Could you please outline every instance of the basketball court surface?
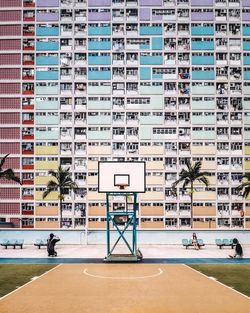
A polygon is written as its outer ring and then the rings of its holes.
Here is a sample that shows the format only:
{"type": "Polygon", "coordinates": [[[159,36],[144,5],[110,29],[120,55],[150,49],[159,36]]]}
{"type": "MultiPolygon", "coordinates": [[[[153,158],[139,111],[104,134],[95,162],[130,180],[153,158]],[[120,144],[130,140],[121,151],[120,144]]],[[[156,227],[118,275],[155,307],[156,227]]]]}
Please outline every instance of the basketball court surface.
{"type": "Polygon", "coordinates": [[[239,293],[199,273],[185,265],[179,264],[61,264],[45,274],[4,297],[0,301],[0,313],[100,313],[207,313],[250,313],[250,298],[239,293]]]}

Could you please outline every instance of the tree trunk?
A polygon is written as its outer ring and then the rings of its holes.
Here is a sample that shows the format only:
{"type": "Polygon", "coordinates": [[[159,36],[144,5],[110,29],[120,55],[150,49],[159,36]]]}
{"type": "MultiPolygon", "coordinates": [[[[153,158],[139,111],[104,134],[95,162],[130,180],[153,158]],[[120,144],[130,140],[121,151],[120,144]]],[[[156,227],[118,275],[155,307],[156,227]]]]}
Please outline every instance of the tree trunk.
{"type": "Polygon", "coordinates": [[[62,227],[62,200],[60,197],[60,202],[59,206],[61,207],[59,207],[60,211],[60,230],[62,227]]]}
{"type": "Polygon", "coordinates": [[[191,215],[190,224],[192,229],[193,227],[193,183],[191,183],[191,192],[190,196],[191,200],[191,205],[190,210],[191,215]]]}

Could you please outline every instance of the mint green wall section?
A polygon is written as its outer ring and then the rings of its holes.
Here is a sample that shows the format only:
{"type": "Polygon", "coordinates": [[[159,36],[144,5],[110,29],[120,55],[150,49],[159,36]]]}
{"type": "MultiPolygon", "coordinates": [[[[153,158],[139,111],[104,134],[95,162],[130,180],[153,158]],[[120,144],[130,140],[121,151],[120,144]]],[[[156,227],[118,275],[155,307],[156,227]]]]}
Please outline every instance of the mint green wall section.
{"type": "Polygon", "coordinates": [[[36,86],[36,94],[39,95],[58,95],[59,93],[59,85],[55,85],[57,86],[36,86]]]}
{"type": "Polygon", "coordinates": [[[59,109],[60,104],[58,100],[57,101],[41,100],[37,98],[35,99],[36,109],[41,110],[54,110],[59,109]]]}
{"type": "Polygon", "coordinates": [[[91,36],[107,36],[111,35],[111,27],[108,23],[108,25],[104,25],[94,26],[89,25],[88,30],[88,35],[91,36]]]}
{"type": "Polygon", "coordinates": [[[88,104],[88,109],[94,109],[94,110],[98,109],[102,110],[101,109],[105,110],[106,109],[110,109],[112,108],[112,104],[111,100],[107,101],[102,100],[94,101],[90,101],[89,99],[88,104]]]}
{"type": "Polygon", "coordinates": [[[144,105],[145,109],[157,109],[155,110],[159,109],[159,110],[164,108],[164,97],[162,96],[152,95],[151,97],[150,106],[144,105]]]}
{"type": "Polygon", "coordinates": [[[95,56],[89,55],[88,58],[88,64],[91,65],[111,65],[111,56],[95,56]]]}
{"type": "Polygon", "coordinates": [[[141,95],[146,95],[159,94],[163,94],[164,92],[164,87],[162,86],[139,86],[139,91],[141,95]]]}
{"type": "Polygon", "coordinates": [[[102,95],[111,94],[111,86],[88,86],[88,94],[102,95]]]}
{"type": "Polygon", "coordinates": [[[152,127],[142,127],[142,125],[139,129],[139,136],[141,140],[150,140],[152,136],[151,133],[152,135],[152,127]]]}
{"type": "Polygon", "coordinates": [[[59,74],[58,70],[54,70],[42,71],[36,70],[36,79],[39,80],[58,80],[58,76],[59,74]]]}
{"type": "Polygon", "coordinates": [[[197,115],[192,115],[191,122],[192,120],[192,124],[197,125],[203,125],[201,124],[209,125],[207,124],[212,125],[216,123],[216,118],[215,114],[213,115],[203,115],[195,116],[197,115]]]}
{"type": "Polygon", "coordinates": [[[214,131],[207,131],[204,130],[200,131],[192,131],[192,139],[212,140],[216,139],[216,132],[214,131]]]}
{"type": "Polygon", "coordinates": [[[91,125],[110,125],[111,123],[111,116],[100,116],[96,115],[98,116],[88,116],[88,124],[91,125]]]}
{"type": "Polygon", "coordinates": [[[111,138],[111,131],[109,130],[107,131],[88,131],[87,135],[89,140],[110,140],[111,138]]]}
{"type": "Polygon", "coordinates": [[[192,55],[192,65],[214,65],[215,61],[214,63],[214,56],[198,56],[194,55],[193,57],[192,55]]]}
{"type": "Polygon", "coordinates": [[[140,67],[140,79],[143,80],[150,80],[151,78],[151,68],[149,67],[140,67]]]}
{"type": "Polygon", "coordinates": [[[244,123],[248,125],[250,125],[250,116],[246,115],[244,117],[244,123]]]}
{"type": "Polygon", "coordinates": [[[55,131],[35,131],[35,138],[38,140],[55,140],[59,139],[59,132],[54,130],[55,131]]]}
{"type": "Polygon", "coordinates": [[[214,34],[214,27],[212,26],[206,26],[208,27],[200,26],[194,26],[192,27],[191,28],[191,35],[194,36],[204,36],[209,35],[213,36],[214,34]]]}
{"type": "Polygon", "coordinates": [[[244,139],[249,140],[250,138],[250,131],[244,131],[244,139]]]}
{"type": "Polygon", "coordinates": [[[192,86],[192,94],[195,95],[207,95],[212,94],[212,96],[215,92],[215,86],[192,86]]]}
{"type": "Polygon", "coordinates": [[[214,80],[215,76],[215,72],[212,70],[208,71],[192,71],[192,79],[195,80],[214,80]]]}
{"type": "Polygon", "coordinates": [[[58,125],[60,121],[60,120],[59,116],[52,116],[46,115],[48,116],[35,116],[35,121],[36,125],[58,125]]]}
{"type": "Polygon", "coordinates": [[[215,100],[208,101],[204,101],[204,100],[202,101],[193,101],[191,102],[192,108],[193,109],[199,110],[203,110],[204,108],[204,110],[209,109],[207,110],[212,110],[216,108],[216,104],[215,100]]]}
{"type": "Polygon", "coordinates": [[[247,110],[250,110],[250,101],[243,101],[243,108],[247,110]]]}
{"type": "Polygon", "coordinates": [[[161,37],[152,37],[152,50],[162,50],[163,46],[163,38],[161,37]]]}
{"type": "Polygon", "coordinates": [[[163,32],[162,27],[163,26],[140,26],[140,35],[162,35],[163,32]]]}
{"type": "Polygon", "coordinates": [[[36,29],[36,36],[59,36],[59,27],[39,27],[39,25],[36,29]]]}
{"type": "Polygon", "coordinates": [[[37,56],[36,59],[36,65],[58,65],[59,63],[59,58],[56,56],[37,56]]]}
{"type": "Polygon", "coordinates": [[[88,72],[88,79],[91,80],[110,80],[111,78],[111,71],[109,70],[95,70],[93,71],[89,69],[88,72]]]}
{"type": "Polygon", "coordinates": [[[243,90],[244,94],[250,94],[250,86],[243,86],[243,90]]]}
{"type": "Polygon", "coordinates": [[[140,116],[140,124],[143,125],[163,125],[164,121],[164,117],[162,116],[140,116]]]}

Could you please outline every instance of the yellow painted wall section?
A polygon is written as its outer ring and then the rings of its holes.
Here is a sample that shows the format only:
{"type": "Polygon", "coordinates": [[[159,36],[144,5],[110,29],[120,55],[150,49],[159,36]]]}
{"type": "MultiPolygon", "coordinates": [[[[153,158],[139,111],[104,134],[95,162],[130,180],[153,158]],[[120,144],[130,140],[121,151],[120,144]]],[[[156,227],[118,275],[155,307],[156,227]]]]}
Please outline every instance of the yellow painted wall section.
{"type": "Polygon", "coordinates": [[[244,166],[245,171],[246,170],[250,170],[250,161],[245,161],[244,166]]]}
{"type": "Polygon", "coordinates": [[[203,221],[194,221],[193,224],[193,228],[203,228],[207,229],[212,228],[216,228],[216,224],[215,221],[210,221],[212,222],[207,221],[201,222],[203,221]]]}
{"type": "Polygon", "coordinates": [[[199,192],[195,192],[194,195],[194,200],[216,200],[217,194],[216,196],[216,192],[208,191],[201,191],[199,192]]]}
{"type": "Polygon", "coordinates": [[[214,161],[203,161],[202,164],[202,170],[215,170],[216,168],[216,162],[214,161]]]}
{"type": "Polygon", "coordinates": [[[216,147],[214,146],[192,146],[191,148],[191,152],[192,154],[203,155],[214,155],[216,152],[216,147]]]}
{"type": "Polygon", "coordinates": [[[88,161],[87,165],[88,163],[88,170],[97,170],[98,168],[98,162],[96,161],[88,161]]]}
{"type": "Polygon", "coordinates": [[[106,216],[106,208],[104,207],[89,207],[88,210],[88,216],[106,216]]]}
{"type": "Polygon", "coordinates": [[[35,209],[35,215],[38,216],[58,216],[59,211],[58,208],[59,207],[53,206],[36,206],[35,209]]]}
{"type": "Polygon", "coordinates": [[[246,221],[245,223],[245,227],[248,228],[250,228],[250,221],[246,221]]]}
{"type": "Polygon", "coordinates": [[[35,227],[38,228],[44,229],[49,228],[59,228],[59,222],[57,221],[36,221],[35,223],[35,227]]]}
{"type": "Polygon", "coordinates": [[[244,152],[246,155],[250,155],[250,146],[245,146],[244,148],[244,152]]]}
{"type": "Polygon", "coordinates": [[[246,206],[245,210],[245,214],[246,216],[250,216],[250,207],[248,206],[246,206]]]}
{"type": "Polygon", "coordinates": [[[106,222],[104,221],[105,222],[92,221],[88,221],[88,229],[101,229],[99,228],[103,229],[106,228],[106,222]]]}
{"type": "Polygon", "coordinates": [[[38,155],[58,155],[59,151],[58,146],[36,146],[35,149],[35,154],[38,155]]]}
{"type": "Polygon", "coordinates": [[[88,176],[87,179],[87,183],[93,185],[97,185],[98,183],[98,176],[88,176]]]}
{"type": "Polygon", "coordinates": [[[89,146],[88,148],[88,152],[89,154],[100,155],[105,155],[109,154],[108,155],[112,154],[111,147],[109,146],[89,146]]]}
{"type": "Polygon", "coordinates": [[[165,178],[162,176],[163,177],[159,176],[147,176],[146,179],[146,184],[149,185],[163,185],[165,182],[165,178]]]}
{"type": "Polygon", "coordinates": [[[151,228],[149,229],[153,228],[152,229],[156,228],[159,229],[163,229],[165,228],[164,223],[164,221],[141,221],[141,229],[147,229],[151,228]]]}
{"type": "Polygon", "coordinates": [[[145,155],[163,155],[164,153],[164,147],[162,146],[156,146],[150,147],[152,146],[147,147],[148,146],[144,147],[140,147],[139,152],[140,150],[140,154],[145,155]]]}
{"type": "MultiPolygon", "coordinates": [[[[47,201],[54,200],[58,200],[58,192],[54,191],[55,192],[51,192],[44,200],[47,201]]],[[[35,200],[43,200],[43,197],[42,196],[43,192],[41,191],[36,191],[35,194],[35,200]]]]}
{"type": "Polygon", "coordinates": [[[46,184],[50,181],[49,180],[57,181],[55,180],[57,179],[52,176],[36,176],[35,179],[35,184],[38,185],[48,185],[46,184]]]}
{"type": "Polygon", "coordinates": [[[35,169],[38,170],[54,170],[58,168],[58,162],[56,161],[39,161],[35,162],[35,169]]]}
{"type": "Polygon", "coordinates": [[[149,201],[160,200],[164,200],[165,197],[163,192],[147,192],[144,194],[140,194],[139,197],[141,201],[149,201]]]}
{"type": "Polygon", "coordinates": [[[88,198],[88,200],[100,200],[105,201],[106,199],[105,194],[100,193],[96,192],[88,192],[87,196],[88,198]]]}
{"type": "Polygon", "coordinates": [[[194,206],[193,209],[193,215],[196,216],[216,216],[216,207],[214,206],[194,206]]]}
{"type": "Polygon", "coordinates": [[[162,161],[147,161],[146,164],[146,169],[149,170],[163,170],[164,168],[164,162],[162,161]]]}
{"type": "Polygon", "coordinates": [[[141,206],[141,216],[164,216],[164,207],[162,206],[141,206]]]}

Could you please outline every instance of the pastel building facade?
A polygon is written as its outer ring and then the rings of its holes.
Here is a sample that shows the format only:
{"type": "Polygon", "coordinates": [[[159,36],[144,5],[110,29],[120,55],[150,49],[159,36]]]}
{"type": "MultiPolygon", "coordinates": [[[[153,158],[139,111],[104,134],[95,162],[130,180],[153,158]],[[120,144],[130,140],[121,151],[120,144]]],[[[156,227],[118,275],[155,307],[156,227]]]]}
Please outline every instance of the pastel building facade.
{"type": "MultiPolygon", "coordinates": [[[[227,229],[250,228],[250,202],[243,199],[236,187],[241,183],[243,173],[250,169],[250,0],[17,0],[0,0],[0,156],[10,153],[5,166],[14,168],[24,183],[21,187],[12,182],[2,180],[0,187],[0,220],[5,227],[44,229],[59,227],[59,214],[57,194],[53,193],[45,200],[41,197],[49,179],[48,170],[57,168],[59,164],[71,170],[73,179],[78,183],[79,188],[76,193],[68,193],[63,204],[63,228],[84,229],[105,229],[105,195],[97,193],[97,165],[99,160],[144,160],[147,165],[147,193],[139,195],[138,225],[139,229],[190,229],[190,204],[189,193],[177,188],[177,195],[172,192],[171,185],[177,178],[186,158],[202,161],[203,169],[209,172],[210,187],[197,184],[194,196],[194,227],[205,229],[227,229]]],[[[114,211],[121,206],[120,199],[114,199],[112,205],[114,211]]]]}

